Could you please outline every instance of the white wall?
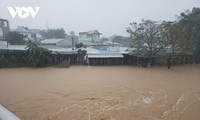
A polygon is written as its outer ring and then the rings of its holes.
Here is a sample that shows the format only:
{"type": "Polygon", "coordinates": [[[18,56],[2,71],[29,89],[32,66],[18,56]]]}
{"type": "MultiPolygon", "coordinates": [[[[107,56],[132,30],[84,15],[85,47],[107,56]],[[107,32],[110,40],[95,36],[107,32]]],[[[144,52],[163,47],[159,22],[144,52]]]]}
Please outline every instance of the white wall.
{"type": "Polygon", "coordinates": [[[3,37],[3,29],[4,28],[0,27],[0,37],[3,37]]]}
{"type": "Polygon", "coordinates": [[[95,42],[99,42],[99,35],[95,34],[93,34],[93,39],[95,42]]]}
{"type": "Polygon", "coordinates": [[[99,42],[99,35],[97,34],[88,34],[90,35],[86,34],[80,34],[79,37],[79,43],[81,41],[85,42],[83,41],[87,42],[86,41],[90,43],[94,41],[95,42],[99,42]]]}

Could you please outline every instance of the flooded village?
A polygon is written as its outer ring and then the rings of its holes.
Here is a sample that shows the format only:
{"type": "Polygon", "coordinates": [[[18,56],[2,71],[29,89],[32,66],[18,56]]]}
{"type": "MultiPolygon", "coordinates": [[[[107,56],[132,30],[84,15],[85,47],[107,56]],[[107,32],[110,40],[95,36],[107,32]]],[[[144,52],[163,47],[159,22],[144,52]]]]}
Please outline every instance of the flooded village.
{"type": "MultiPolygon", "coordinates": [[[[200,118],[200,53],[200,8],[194,7],[188,11],[182,12],[176,20],[161,20],[142,19],[138,22],[131,21],[123,26],[125,34],[114,34],[108,36],[106,30],[110,28],[101,24],[100,27],[90,27],[78,30],[73,30],[73,27],[66,29],[65,24],[61,19],[56,21],[56,25],[52,27],[47,23],[45,28],[38,27],[32,28],[33,21],[37,21],[44,7],[41,6],[36,9],[38,16],[30,12],[29,19],[33,20],[28,26],[23,18],[25,25],[18,25],[14,27],[12,25],[19,22],[22,18],[2,18],[0,11],[0,120],[199,120],[200,118]]],[[[90,1],[88,4],[96,6],[95,10],[85,12],[85,9],[80,9],[86,14],[95,12],[97,19],[96,11],[101,12],[98,5],[104,5],[102,8],[113,11],[102,2],[97,5],[90,1]]],[[[25,7],[20,8],[16,13],[16,17],[28,16],[25,7]],[[23,15],[19,10],[24,11],[23,15]]],[[[113,9],[118,10],[120,5],[129,6],[129,1],[126,3],[117,1],[113,9]]],[[[79,10],[78,10],[83,22],[85,19],[79,10]]],[[[117,18],[116,21],[105,21],[110,24],[117,22],[117,18]]],[[[84,26],[90,26],[90,23],[84,23],[84,26]]],[[[72,7],[75,3],[72,2],[68,7],[72,7]]],[[[64,21],[71,20],[68,16],[64,21]]],[[[112,17],[116,16],[113,14],[108,14],[112,17]]],[[[58,1],[59,7],[63,6],[58,1]]],[[[119,30],[112,25],[113,29],[119,30]]],[[[26,8],[30,10],[31,6],[26,8]]],[[[69,11],[60,11],[66,13],[69,11]]],[[[126,18],[120,18],[121,21],[126,18]]],[[[64,19],[64,16],[59,17],[64,19]]],[[[80,24],[74,26],[81,26],[80,24]]],[[[88,18],[94,14],[91,14],[88,18]]]]}

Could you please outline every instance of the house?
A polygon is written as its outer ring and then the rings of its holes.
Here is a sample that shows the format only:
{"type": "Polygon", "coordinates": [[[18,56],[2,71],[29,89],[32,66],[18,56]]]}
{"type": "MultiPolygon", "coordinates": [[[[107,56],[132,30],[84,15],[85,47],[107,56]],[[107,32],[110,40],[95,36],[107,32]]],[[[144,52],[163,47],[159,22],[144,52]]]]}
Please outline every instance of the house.
{"type": "Polygon", "coordinates": [[[74,41],[74,43],[78,43],[79,37],[75,35],[66,35],[65,38],[67,40],[72,41],[72,37],[74,41]]]}
{"type": "Polygon", "coordinates": [[[6,41],[6,35],[10,32],[9,21],[5,19],[1,19],[0,17],[0,41],[6,41]]]}
{"type": "Polygon", "coordinates": [[[88,32],[80,32],[79,35],[79,41],[77,42],[86,44],[89,43],[96,43],[100,42],[100,37],[101,33],[97,30],[92,30],[88,32]]]}
{"type": "MultiPolygon", "coordinates": [[[[63,47],[68,47],[68,48],[72,47],[72,40],[65,39],[63,40],[62,40],[56,43],[56,46],[63,47]]],[[[74,44],[75,44],[75,43],[74,42],[74,44]]]]}
{"type": "Polygon", "coordinates": [[[50,45],[60,47],[66,47],[71,48],[72,46],[72,40],[68,39],[47,39],[40,41],[41,45],[50,45]]]}
{"type": "Polygon", "coordinates": [[[42,31],[39,29],[30,29],[30,31],[32,34],[32,35],[36,41],[38,41],[42,40],[42,37],[40,33],[42,31]]]}
{"type": "Polygon", "coordinates": [[[25,36],[27,38],[24,40],[29,41],[27,40],[35,41],[35,37],[34,34],[32,34],[30,30],[27,28],[23,26],[18,26],[18,28],[14,30],[16,31],[16,32],[25,36]]]}
{"type": "Polygon", "coordinates": [[[40,41],[42,45],[57,45],[55,44],[61,41],[65,39],[45,39],[41,41],[40,41]]]}

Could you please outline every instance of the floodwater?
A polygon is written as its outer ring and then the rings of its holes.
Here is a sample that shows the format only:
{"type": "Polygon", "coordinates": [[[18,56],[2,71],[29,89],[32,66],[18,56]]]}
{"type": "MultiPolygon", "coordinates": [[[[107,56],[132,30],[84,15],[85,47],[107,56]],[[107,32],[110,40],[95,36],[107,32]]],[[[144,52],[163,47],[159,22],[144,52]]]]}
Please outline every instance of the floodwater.
{"type": "Polygon", "coordinates": [[[183,66],[176,66],[169,70],[165,67],[154,67],[146,68],[130,66],[99,66],[95,67],[81,66],[73,66],[67,69],[63,68],[20,68],[0,69],[0,102],[6,106],[23,120],[200,120],[200,65],[187,65],[183,66]]]}

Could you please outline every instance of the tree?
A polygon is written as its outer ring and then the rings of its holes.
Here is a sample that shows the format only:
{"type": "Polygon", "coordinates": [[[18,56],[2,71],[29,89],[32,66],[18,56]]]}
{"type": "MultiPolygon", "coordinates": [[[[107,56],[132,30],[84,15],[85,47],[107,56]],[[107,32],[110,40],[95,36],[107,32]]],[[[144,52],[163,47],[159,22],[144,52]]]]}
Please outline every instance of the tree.
{"type": "Polygon", "coordinates": [[[50,62],[51,62],[50,56],[51,52],[50,50],[49,52],[49,50],[45,48],[39,47],[34,43],[30,41],[27,45],[26,49],[27,49],[26,51],[28,55],[28,62],[31,66],[40,67],[45,66],[50,62]]]}
{"type": "Polygon", "coordinates": [[[61,38],[65,38],[65,30],[62,28],[58,29],[60,28],[56,29],[54,29],[42,30],[40,33],[43,38],[50,39],[54,38],[58,39],[61,38]]]}
{"type": "Polygon", "coordinates": [[[184,48],[182,47],[185,42],[184,41],[184,35],[182,31],[181,27],[178,23],[174,22],[167,22],[165,21],[162,23],[164,27],[164,33],[168,42],[168,44],[171,48],[171,53],[167,53],[165,57],[166,57],[167,62],[168,66],[168,69],[170,69],[170,66],[174,65],[180,62],[179,61],[179,60],[177,56],[177,52],[181,52],[184,48]]]}
{"type": "Polygon", "coordinates": [[[23,39],[27,38],[25,36],[16,32],[9,32],[6,39],[7,39],[7,42],[13,45],[23,45],[27,42],[23,39]]]}
{"type": "Polygon", "coordinates": [[[127,37],[117,35],[113,37],[112,42],[114,43],[116,43],[114,42],[119,43],[124,46],[132,46],[130,45],[131,43],[130,39],[131,38],[127,37]]]}
{"type": "Polygon", "coordinates": [[[111,40],[114,42],[118,42],[123,40],[123,37],[121,36],[116,36],[111,40]]]}
{"type": "Polygon", "coordinates": [[[79,48],[77,51],[77,62],[81,64],[82,64],[86,63],[86,59],[84,59],[87,54],[87,51],[85,50],[83,50],[79,48]]]}
{"type": "Polygon", "coordinates": [[[194,52],[196,61],[195,59],[196,64],[197,63],[200,63],[200,38],[197,42],[195,51],[194,52]]]}
{"type": "Polygon", "coordinates": [[[133,48],[134,46],[137,50],[136,53],[139,54],[145,54],[149,55],[150,58],[155,55],[159,53],[162,50],[168,45],[166,37],[167,36],[163,33],[165,32],[163,28],[164,27],[162,24],[158,24],[158,22],[150,20],[141,20],[143,21],[139,24],[135,23],[130,23],[130,27],[127,28],[127,31],[130,35],[133,41],[133,48]]]}
{"type": "Polygon", "coordinates": [[[77,48],[86,48],[86,46],[82,43],[78,43],[74,46],[77,48]]]}
{"type": "Polygon", "coordinates": [[[99,40],[102,42],[108,41],[108,38],[104,37],[103,37],[99,40]]]}
{"type": "Polygon", "coordinates": [[[181,27],[178,23],[174,22],[167,22],[165,21],[162,23],[164,27],[164,31],[165,31],[164,33],[168,42],[169,46],[170,44],[172,49],[172,54],[174,54],[178,51],[182,51],[183,48],[180,47],[183,46],[184,42],[184,35],[182,31],[181,27]]]}
{"type": "Polygon", "coordinates": [[[200,62],[199,59],[200,61],[200,55],[199,57],[200,49],[199,51],[200,41],[199,43],[200,39],[200,8],[193,8],[192,12],[188,11],[181,13],[181,18],[178,23],[182,28],[184,35],[185,40],[184,49],[185,57],[186,55],[186,58],[189,53],[193,53],[195,57],[197,62],[200,62]]]}
{"type": "Polygon", "coordinates": [[[86,58],[87,52],[86,50],[82,50],[81,48],[86,48],[86,47],[83,43],[79,43],[77,44],[76,45],[77,50],[78,48],[77,53],[77,62],[81,64],[84,64],[85,63],[87,58],[85,59],[84,60],[85,56],[86,58]]]}

